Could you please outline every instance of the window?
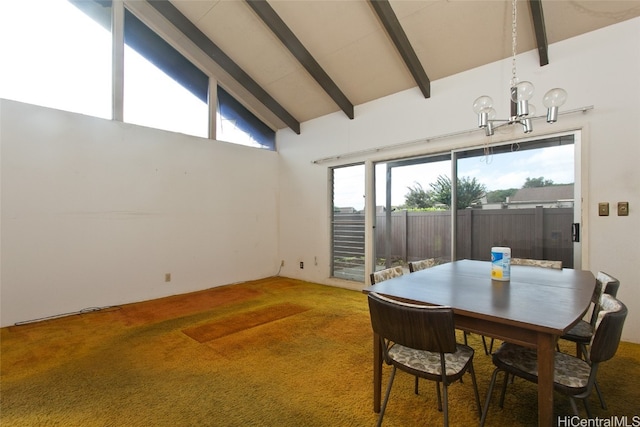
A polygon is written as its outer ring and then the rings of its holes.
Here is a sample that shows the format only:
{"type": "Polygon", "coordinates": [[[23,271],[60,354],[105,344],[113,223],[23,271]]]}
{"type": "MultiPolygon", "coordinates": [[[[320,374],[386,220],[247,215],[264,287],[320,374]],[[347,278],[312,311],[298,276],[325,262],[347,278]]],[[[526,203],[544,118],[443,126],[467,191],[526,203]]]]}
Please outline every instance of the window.
{"type": "MultiPolygon", "coordinates": [[[[112,118],[112,70],[111,0],[30,0],[30,1],[0,1],[0,34],[3,65],[0,69],[0,97],[110,119],[112,118]]],[[[209,134],[208,75],[198,68],[129,11],[125,10],[124,96],[123,101],[124,121],[135,124],[208,138],[209,134]]],[[[218,88],[219,100],[217,108],[218,139],[234,143],[275,150],[275,132],[263,123],[222,88],[218,88]]]]}
{"type": "Polygon", "coordinates": [[[365,180],[365,168],[363,164],[332,169],[333,196],[332,211],[332,243],[331,276],[344,279],[364,282],[365,272],[364,232],[365,222],[364,210],[365,180]]]}
{"type": "MultiPolygon", "coordinates": [[[[67,0],[32,0],[28,1],[0,1],[0,54],[4,62],[0,70],[0,97],[13,100],[105,118],[111,118],[111,56],[112,48],[110,26],[102,26],[88,16],[67,0]]],[[[91,2],[80,2],[97,13],[110,16],[110,6],[91,2]]]]}
{"type": "MultiPolygon", "coordinates": [[[[128,122],[208,138],[209,118],[208,91],[209,77],[199,69],[131,13],[125,10],[125,68],[124,119],[128,122]]],[[[265,149],[275,150],[275,132],[263,123],[222,88],[217,86],[217,96],[216,139],[223,141],[265,149]]]]}
{"type": "Polygon", "coordinates": [[[275,151],[275,132],[263,123],[222,88],[218,86],[217,90],[218,104],[218,113],[216,123],[217,129],[216,134],[218,140],[236,143],[275,151]]]}
{"type": "Polygon", "coordinates": [[[124,121],[135,124],[208,138],[208,77],[172,47],[128,11],[125,11],[124,99],[124,121]]]}

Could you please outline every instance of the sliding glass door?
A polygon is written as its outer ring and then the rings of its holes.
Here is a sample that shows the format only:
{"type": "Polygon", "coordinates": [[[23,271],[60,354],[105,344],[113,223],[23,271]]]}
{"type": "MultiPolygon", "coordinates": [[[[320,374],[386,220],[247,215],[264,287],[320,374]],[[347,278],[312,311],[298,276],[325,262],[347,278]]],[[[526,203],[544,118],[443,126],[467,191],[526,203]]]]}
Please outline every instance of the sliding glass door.
{"type": "Polygon", "coordinates": [[[574,268],[575,248],[572,235],[576,203],[574,144],[575,135],[571,135],[457,151],[446,154],[380,163],[376,164],[376,211],[375,244],[376,270],[398,265],[407,266],[409,262],[434,257],[437,263],[448,262],[452,259],[468,259],[489,260],[492,246],[506,246],[511,248],[513,257],[562,261],[564,267],[574,268]]]}
{"type": "MultiPolygon", "coordinates": [[[[511,248],[513,257],[562,261],[564,268],[580,268],[580,246],[575,241],[574,224],[580,222],[579,189],[576,182],[576,140],[580,134],[571,134],[563,136],[449,152],[435,155],[375,163],[375,193],[371,199],[375,199],[375,219],[371,219],[372,235],[370,239],[373,269],[377,270],[399,265],[408,269],[408,262],[432,258],[438,263],[445,263],[455,259],[489,260],[492,246],[506,246],[511,248]]],[[[364,282],[370,271],[365,271],[365,165],[359,164],[332,169],[332,277],[364,282]]]]}
{"type": "Polygon", "coordinates": [[[574,221],[575,196],[574,135],[568,135],[515,144],[454,152],[458,179],[456,229],[456,259],[490,260],[491,246],[511,247],[512,257],[562,261],[563,267],[574,268],[574,245],[572,239],[572,225],[574,221]]]}

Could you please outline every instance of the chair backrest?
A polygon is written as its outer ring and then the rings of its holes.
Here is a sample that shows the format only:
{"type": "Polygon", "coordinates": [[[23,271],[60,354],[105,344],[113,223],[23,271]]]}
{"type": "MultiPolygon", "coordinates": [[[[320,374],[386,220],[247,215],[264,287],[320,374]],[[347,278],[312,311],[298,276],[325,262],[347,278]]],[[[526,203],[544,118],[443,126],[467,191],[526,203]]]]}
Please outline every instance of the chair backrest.
{"type": "Polygon", "coordinates": [[[596,280],[602,284],[603,288],[603,292],[617,298],[617,294],[620,284],[619,280],[608,274],[604,272],[600,271],[597,274],[596,280]]]}
{"type": "Polygon", "coordinates": [[[614,356],[617,350],[620,341],[624,323],[628,312],[627,307],[620,301],[608,294],[603,294],[600,303],[600,309],[598,313],[596,324],[590,347],[589,358],[592,363],[599,363],[608,360],[614,356]]]}
{"type": "Polygon", "coordinates": [[[541,260],[521,258],[511,258],[510,263],[513,265],[521,265],[541,267],[545,268],[562,269],[562,261],[545,260],[541,260]]]}
{"type": "Polygon", "coordinates": [[[596,286],[592,298],[593,308],[591,316],[590,323],[594,328],[600,308],[601,300],[604,293],[616,297],[620,282],[616,279],[606,273],[599,271],[596,276],[596,286]]]}
{"type": "Polygon", "coordinates": [[[371,283],[372,285],[389,279],[403,275],[403,269],[401,266],[397,266],[374,272],[370,274],[371,283]]]}
{"type": "Polygon", "coordinates": [[[373,331],[383,339],[412,349],[444,353],[453,353],[457,349],[453,310],[449,307],[417,305],[398,301],[387,298],[372,291],[368,296],[370,314],[373,331]]]}
{"type": "Polygon", "coordinates": [[[409,269],[411,273],[422,270],[432,267],[436,265],[436,259],[434,258],[430,258],[428,259],[421,260],[419,261],[409,262],[409,269]]]}

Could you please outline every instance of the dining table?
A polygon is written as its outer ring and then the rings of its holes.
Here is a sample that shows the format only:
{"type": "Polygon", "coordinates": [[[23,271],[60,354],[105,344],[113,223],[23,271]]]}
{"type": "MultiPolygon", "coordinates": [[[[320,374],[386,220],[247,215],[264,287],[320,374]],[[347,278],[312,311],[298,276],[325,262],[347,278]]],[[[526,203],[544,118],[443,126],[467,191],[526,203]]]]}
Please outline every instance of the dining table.
{"type": "MultiPolygon", "coordinates": [[[[365,288],[364,293],[374,292],[403,301],[429,305],[448,306],[453,309],[457,329],[490,337],[536,349],[538,368],[538,426],[554,426],[553,403],[554,356],[557,340],[583,317],[588,310],[596,283],[593,273],[586,270],[564,268],[558,269],[514,265],[510,267],[510,281],[493,280],[491,276],[492,265],[490,261],[470,260],[465,259],[441,264],[436,266],[383,281],[365,288]]],[[[373,341],[373,373],[374,389],[373,404],[375,413],[380,411],[382,370],[382,349],[379,337],[374,332],[373,341]]]]}

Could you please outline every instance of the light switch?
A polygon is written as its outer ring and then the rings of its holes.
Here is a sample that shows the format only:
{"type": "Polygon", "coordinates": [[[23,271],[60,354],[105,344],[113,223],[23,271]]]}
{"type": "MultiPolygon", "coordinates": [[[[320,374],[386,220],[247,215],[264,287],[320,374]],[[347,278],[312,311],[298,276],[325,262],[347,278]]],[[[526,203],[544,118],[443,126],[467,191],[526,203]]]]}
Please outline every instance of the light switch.
{"type": "Polygon", "coordinates": [[[618,205],[618,216],[628,216],[629,210],[629,206],[628,202],[619,202],[618,205]]]}
{"type": "Polygon", "coordinates": [[[603,202],[598,204],[598,212],[599,216],[608,216],[609,214],[609,203],[607,202],[603,202]]]}

